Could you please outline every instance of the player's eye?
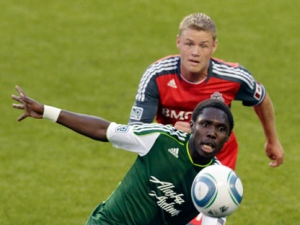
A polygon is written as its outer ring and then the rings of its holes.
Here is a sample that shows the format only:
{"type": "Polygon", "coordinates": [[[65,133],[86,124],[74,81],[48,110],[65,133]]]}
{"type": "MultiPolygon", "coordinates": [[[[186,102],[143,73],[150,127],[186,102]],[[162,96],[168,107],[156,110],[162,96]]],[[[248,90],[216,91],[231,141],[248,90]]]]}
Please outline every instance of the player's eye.
{"type": "Polygon", "coordinates": [[[201,123],[200,121],[200,125],[203,127],[207,127],[209,125],[207,121],[202,121],[201,123]]]}
{"type": "Polygon", "coordinates": [[[224,132],[226,131],[226,127],[224,126],[219,126],[218,129],[219,131],[224,132]]]}

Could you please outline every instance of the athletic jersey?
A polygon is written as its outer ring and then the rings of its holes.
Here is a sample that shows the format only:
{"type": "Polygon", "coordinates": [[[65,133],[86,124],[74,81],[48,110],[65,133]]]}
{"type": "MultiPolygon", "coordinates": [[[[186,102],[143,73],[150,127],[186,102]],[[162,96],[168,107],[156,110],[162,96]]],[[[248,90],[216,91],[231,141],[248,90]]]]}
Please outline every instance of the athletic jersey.
{"type": "MultiPolygon", "coordinates": [[[[201,82],[197,83],[191,83],[183,79],[180,74],[180,56],[174,55],[162,59],[152,64],[144,73],[140,81],[134,104],[131,111],[129,124],[140,123],[151,123],[155,118],[158,123],[174,125],[178,121],[184,121],[189,122],[193,111],[197,104],[202,101],[211,98],[216,98],[222,100],[230,107],[232,100],[237,100],[242,101],[243,105],[248,106],[254,106],[260,104],[263,100],[266,93],[264,87],[254,79],[252,75],[243,67],[236,63],[228,63],[215,58],[211,58],[208,74],[207,78],[201,82]]],[[[229,140],[224,147],[217,157],[223,164],[235,169],[238,146],[234,133],[232,133],[229,140]]]]}
{"type": "Polygon", "coordinates": [[[107,132],[107,137],[114,147],[119,148],[138,153],[138,157],[117,188],[107,200],[98,205],[87,223],[90,225],[101,224],[154,225],[181,224],[186,224],[199,213],[195,208],[192,202],[191,193],[191,186],[194,178],[201,169],[212,164],[220,164],[214,157],[208,165],[202,165],[194,164],[189,153],[188,146],[188,141],[191,134],[179,131],[171,126],[165,126],[161,124],[146,124],[130,126],[111,123],[107,132]]]}

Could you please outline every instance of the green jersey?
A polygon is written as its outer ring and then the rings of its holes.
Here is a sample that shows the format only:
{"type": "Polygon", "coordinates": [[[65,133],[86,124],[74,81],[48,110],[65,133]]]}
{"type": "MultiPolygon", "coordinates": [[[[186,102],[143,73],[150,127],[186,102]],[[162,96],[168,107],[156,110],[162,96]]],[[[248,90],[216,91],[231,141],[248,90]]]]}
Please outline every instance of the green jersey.
{"type": "Polygon", "coordinates": [[[107,138],[115,147],[138,153],[138,157],[120,184],[107,200],[98,205],[98,206],[92,214],[87,224],[106,224],[149,225],[186,224],[200,213],[193,206],[191,195],[191,188],[194,178],[201,169],[209,165],[219,163],[214,157],[208,165],[202,165],[194,164],[189,153],[188,146],[188,142],[190,134],[179,131],[171,126],[166,126],[159,124],[148,124],[128,126],[111,123],[107,132],[107,138]]]}

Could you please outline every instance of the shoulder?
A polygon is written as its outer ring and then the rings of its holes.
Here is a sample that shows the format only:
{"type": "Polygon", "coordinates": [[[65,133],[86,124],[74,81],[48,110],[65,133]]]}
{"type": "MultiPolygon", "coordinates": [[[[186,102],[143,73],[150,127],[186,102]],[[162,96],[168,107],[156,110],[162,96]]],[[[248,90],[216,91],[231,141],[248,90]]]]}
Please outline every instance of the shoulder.
{"type": "Polygon", "coordinates": [[[243,72],[250,73],[246,68],[237,62],[228,62],[221,59],[215,58],[211,58],[212,66],[216,71],[227,71],[225,70],[234,71],[239,71],[243,72]]]}
{"type": "Polygon", "coordinates": [[[175,71],[179,68],[180,62],[180,56],[178,55],[170,55],[153,62],[148,68],[148,72],[150,69],[151,73],[164,74],[165,72],[170,73],[171,71],[175,71]]]}
{"type": "Polygon", "coordinates": [[[151,65],[160,65],[160,64],[164,65],[164,64],[166,65],[175,63],[179,61],[180,59],[180,55],[176,54],[172,55],[169,55],[159,59],[152,63],[151,65]]]}
{"type": "Polygon", "coordinates": [[[216,58],[212,58],[211,61],[211,71],[213,75],[213,76],[228,80],[235,81],[233,82],[243,83],[251,87],[255,86],[255,81],[251,73],[243,66],[236,62],[227,62],[223,60],[216,58]]]}
{"type": "Polygon", "coordinates": [[[175,76],[180,73],[180,69],[179,67],[180,63],[180,59],[179,55],[170,55],[168,56],[160,59],[153,63],[147,68],[142,77],[139,84],[137,96],[136,94],[136,100],[140,101],[144,101],[145,97],[145,94],[154,93],[155,98],[157,98],[158,93],[157,80],[163,76],[172,74],[171,75],[175,76]]]}
{"type": "Polygon", "coordinates": [[[230,62],[217,58],[214,57],[212,58],[211,59],[214,64],[222,65],[226,65],[230,67],[236,68],[239,67],[239,63],[237,62],[230,62]]]}
{"type": "Polygon", "coordinates": [[[158,133],[161,135],[165,135],[169,137],[180,141],[184,141],[188,138],[189,134],[176,129],[173,126],[169,125],[165,125],[157,123],[149,123],[151,124],[147,124],[133,125],[133,131],[135,134],[136,135],[148,135],[152,133],[158,133]]]}

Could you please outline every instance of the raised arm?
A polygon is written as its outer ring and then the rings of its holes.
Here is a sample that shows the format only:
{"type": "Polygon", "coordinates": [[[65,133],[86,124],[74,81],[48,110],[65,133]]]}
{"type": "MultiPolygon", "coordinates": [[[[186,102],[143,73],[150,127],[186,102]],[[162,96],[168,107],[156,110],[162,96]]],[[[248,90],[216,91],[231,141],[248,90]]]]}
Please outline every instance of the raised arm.
{"type": "Polygon", "coordinates": [[[24,113],[18,119],[19,122],[26,118],[30,117],[38,119],[47,118],[64,126],[75,131],[76,132],[93,139],[105,142],[108,141],[106,136],[106,132],[110,122],[104,119],[98,117],[82,114],[71,112],[42,104],[31,98],[27,96],[20,87],[16,86],[19,96],[13,95],[12,94],[12,98],[20,103],[14,103],[12,107],[19,109],[24,110],[24,113]]]}
{"type": "Polygon", "coordinates": [[[273,105],[271,100],[268,94],[266,94],[266,96],[262,103],[254,107],[254,109],[262,125],[266,138],[266,143],[265,148],[266,154],[272,161],[268,164],[272,167],[277,167],[281,165],[283,163],[284,159],[284,151],[278,138],[277,135],[275,124],[275,115],[273,105]]]}

